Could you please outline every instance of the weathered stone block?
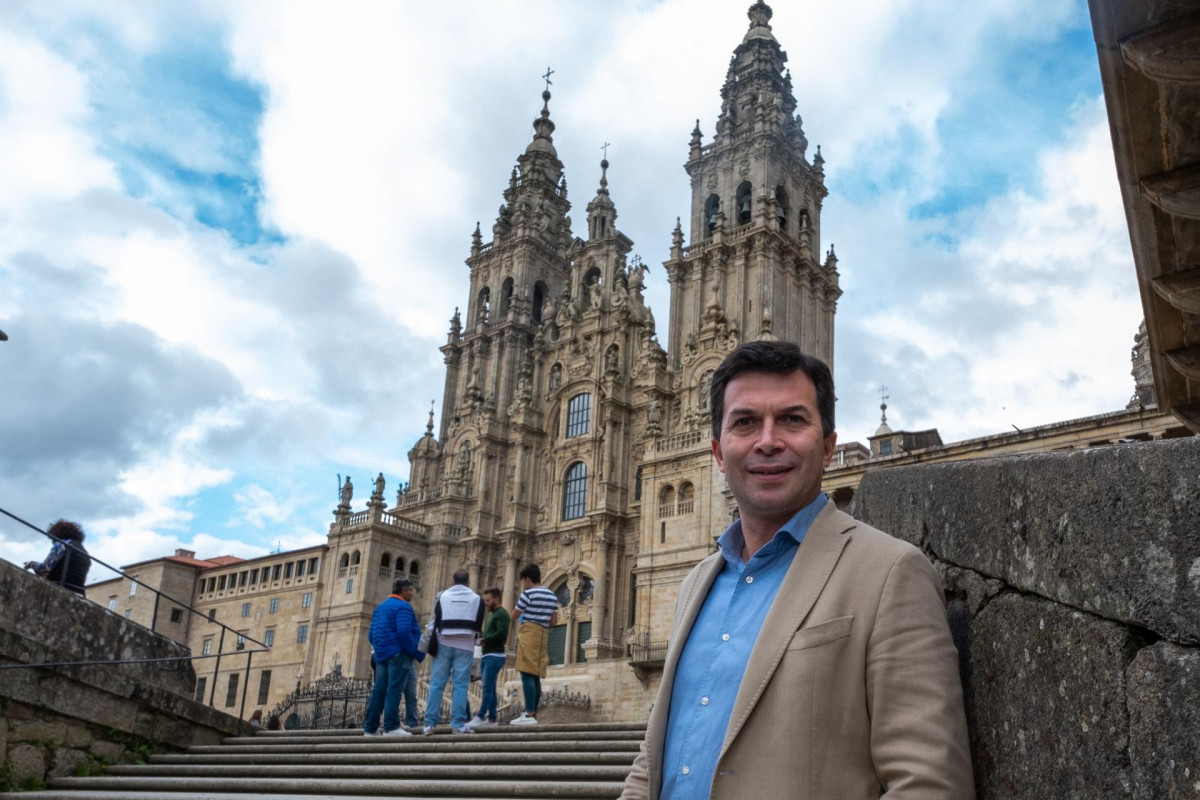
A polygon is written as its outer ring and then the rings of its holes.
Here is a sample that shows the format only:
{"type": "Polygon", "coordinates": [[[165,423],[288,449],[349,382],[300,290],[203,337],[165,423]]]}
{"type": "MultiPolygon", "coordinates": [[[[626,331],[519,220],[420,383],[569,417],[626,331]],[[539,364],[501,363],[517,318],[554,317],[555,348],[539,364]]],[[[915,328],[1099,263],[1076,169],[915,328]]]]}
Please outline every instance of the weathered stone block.
{"type": "Polygon", "coordinates": [[[29,742],[51,744],[60,744],[64,742],[66,737],[66,727],[62,722],[51,721],[34,720],[14,722],[11,726],[10,737],[13,742],[29,742]]]}
{"type": "Polygon", "coordinates": [[[120,761],[125,749],[123,745],[108,741],[98,740],[93,742],[89,749],[92,755],[108,763],[116,763],[120,761]]]}
{"type": "Polygon", "coordinates": [[[77,749],[89,747],[94,738],[92,732],[85,727],[77,725],[67,725],[63,741],[68,747],[77,749]]]}
{"type": "Polygon", "coordinates": [[[1127,755],[1129,726],[1126,709],[1126,670],[1140,644],[1126,627],[1037,598],[1007,593],[994,599],[976,617],[971,662],[972,681],[967,688],[973,710],[969,719],[977,782],[981,796],[991,800],[1131,797],[1131,778],[1127,755]]]}
{"type": "Polygon", "coordinates": [[[1200,437],[1095,448],[1082,450],[867,471],[855,496],[850,512],[866,522],[926,548],[935,557],[1007,582],[1014,587],[1113,619],[1148,628],[1176,641],[1200,644],[1200,603],[1194,602],[1200,587],[1200,517],[1200,437]]]}
{"type": "Polygon", "coordinates": [[[9,762],[12,766],[12,783],[14,787],[21,788],[31,779],[43,780],[46,770],[46,764],[42,749],[30,744],[18,744],[9,751],[9,762]]]}
{"type": "Polygon", "coordinates": [[[87,761],[87,754],[77,749],[65,748],[55,748],[52,754],[47,779],[74,775],[75,770],[78,765],[87,761]]]}
{"type": "Polygon", "coordinates": [[[0,766],[5,762],[8,747],[8,722],[4,717],[0,717],[0,766]]]}
{"type": "Polygon", "coordinates": [[[1134,796],[1138,800],[1155,800],[1183,798],[1200,798],[1200,650],[1182,647],[1169,642],[1160,642],[1141,651],[1129,668],[1130,757],[1136,785],[1134,796]]]}

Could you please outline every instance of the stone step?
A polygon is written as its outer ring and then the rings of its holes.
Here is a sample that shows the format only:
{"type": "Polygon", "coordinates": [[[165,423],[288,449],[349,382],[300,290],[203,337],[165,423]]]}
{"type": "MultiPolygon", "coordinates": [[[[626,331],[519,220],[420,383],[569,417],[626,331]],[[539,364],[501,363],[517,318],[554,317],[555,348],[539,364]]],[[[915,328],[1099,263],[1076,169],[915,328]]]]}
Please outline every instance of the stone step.
{"type": "MultiPolygon", "coordinates": [[[[22,793],[21,799],[40,800],[128,800],[137,796],[126,791],[112,790],[80,790],[62,791],[52,789],[42,791],[22,793]]],[[[248,793],[239,792],[214,794],[210,792],[166,792],[158,791],[151,796],[156,800],[263,800],[263,796],[260,792],[248,793]]],[[[304,796],[304,800],[378,800],[379,795],[323,795],[311,794],[304,796]]],[[[504,798],[462,794],[463,795],[442,795],[443,800],[512,800],[511,797],[504,798]]],[[[429,795],[390,795],[390,800],[428,800],[429,795]]]]}
{"type": "MultiPolygon", "coordinates": [[[[213,779],[182,777],[147,777],[115,776],[111,777],[72,777],[55,779],[50,786],[55,792],[104,791],[128,798],[147,793],[159,799],[169,792],[212,793],[226,800],[228,794],[243,793],[248,795],[283,794],[310,798],[314,795],[344,798],[348,795],[397,797],[406,795],[414,797],[515,798],[617,798],[624,784],[620,781],[515,781],[439,779],[410,780],[406,779],[260,778],[213,779]]],[[[62,795],[67,798],[80,798],[77,793],[62,795]]]]}
{"type": "MultiPolygon", "coordinates": [[[[485,728],[475,732],[469,736],[502,742],[565,742],[632,741],[641,742],[645,734],[644,728],[604,731],[576,730],[572,731],[548,730],[539,726],[531,730],[506,730],[502,728],[485,728]]],[[[298,745],[309,747],[315,745],[370,741],[375,737],[365,737],[359,730],[350,732],[340,732],[299,737],[281,736],[229,737],[222,740],[222,744],[208,747],[252,747],[298,745]]],[[[449,727],[435,729],[431,734],[420,736],[423,741],[434,741],[447,739],[462,740],[466,734],[453,734],[449,727]]],[[[408,741],[410,737],[401,737],[398,741],[408,741]]]]}
{"type": "Polygon", "coordinates": [[[376,780],[393,779],[415,780],[420,779],[445,780],[451,779],[484,781],[488,780],[529,781],[624,781],[632,764],[631,758],[629,764],[609,766],[581,765],[511,765],[473,764],[337,765],[322,763],[311,763],[300,765],[212,765],[172,764],[116,765],[107,768],[106,776],[222,778],[352,778],[376,780]]]}
{"type": "MultiPolygon", "coordinates": [[[[618,731],[639,731],[644,733],[647,724],[643,722],[624,723],[556,723],[527,726],[498,725],[494,727],[480,729],[479,733],[487,733],[505,731],[516,733],[545,731],[554,732],[595,732],[618,731]]],[[[253,737],[228,737],[239,739],[293,738],[303,738],[339,736],[359,736],[363,733],[360,728],[341,729],[278,731],[259,730],[253,737]]],[[[437,730],[448,730],[449,726],[441,725],[437,730]]]]}
{"type": "MultiPolygon", "coordinates": [[[[321,762],[331,764],[479,764],[481,756],[478,751],[463,752],[461,748],[450,748],[443,751],[412,752],[378,751],[359,753],[324,752],[321,756],[321,762]]],[[[273,751],[264,753],[164,754],[151,757],[150,764],[308,764],[314,761],[312,752],[284,753],[273,751]]],[[[502,753],[502,762],[508,764],[607,764],[630,765],[637,753],[636,747],[619,752],[548,751],[508,752],[502,753]]]]}
{"type": "Polygon", "coordinates": [[[305,745],[244,745],[232,747],[220,745],[191,747],[186,753],[200,755],[225,754],[233,752],[259,754],[292,753],[306,753],[321,757],[330,753],[395,752],[399,750],[415,752],[464,752],[487,753],[533,752],[549,750],[556,752],[635,752],[640,748],[641,740],[566,742],[528,741],[487,741],[491,737],[458,736],[452,738],[446,737],[440,741],[430,741],[428,737],[406,737],[392,741],[381,740],[386,737],[372,738],[360,737],[356,743],[305,745]]]}

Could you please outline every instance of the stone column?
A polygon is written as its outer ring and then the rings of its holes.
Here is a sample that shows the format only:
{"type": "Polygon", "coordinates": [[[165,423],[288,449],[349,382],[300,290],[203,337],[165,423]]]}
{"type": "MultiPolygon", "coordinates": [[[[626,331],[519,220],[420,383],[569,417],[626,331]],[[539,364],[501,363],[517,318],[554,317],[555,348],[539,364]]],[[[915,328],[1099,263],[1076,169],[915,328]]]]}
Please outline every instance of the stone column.
{"type": "Polygon", "coordinates": [[[595,583],[592,602],[592,625],[591,640],[598,643],[609,638],[605,635],[606,615],[606,593],[608,550],[609,546],[606,533],[602,531],[596,541],[595,563],[597,574],[595,578],[595,583]]]}
{"type": "Polygon", "coordinates": [[[511,611],[514,607],[516,598],[517,576],[517,559],[515,554],[510,551],[505,557],[504,562],[504,577],[502,589],[502,605],[511,611]]]}

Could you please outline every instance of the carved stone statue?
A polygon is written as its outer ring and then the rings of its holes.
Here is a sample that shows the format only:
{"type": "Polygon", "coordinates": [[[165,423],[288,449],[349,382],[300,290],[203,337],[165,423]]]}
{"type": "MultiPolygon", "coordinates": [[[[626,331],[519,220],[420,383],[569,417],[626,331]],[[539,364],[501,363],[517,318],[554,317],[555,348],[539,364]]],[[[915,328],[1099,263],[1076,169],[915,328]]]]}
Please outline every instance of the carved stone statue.
{"type": "Polygon", "coordinates": [[[561,364],[555,363],[550,371],[549,378],[549,388],[550,392],[557,391],[561,384],[562,376],[562,369],[561,364]]]}
{"type": "Polygon", "coordinates": [[[381,471],[374,482],[375,489],[373,499],[377,499],[382,500],[385,484],[385,480],[381,471]]]}
{"type": "Polygon", "coordinates": [[[347,507],[349,507],[353,494],[353,487],[350,476],[347,476],[344,483],[341,488],[340,493],[340,505],[347,507]]]}

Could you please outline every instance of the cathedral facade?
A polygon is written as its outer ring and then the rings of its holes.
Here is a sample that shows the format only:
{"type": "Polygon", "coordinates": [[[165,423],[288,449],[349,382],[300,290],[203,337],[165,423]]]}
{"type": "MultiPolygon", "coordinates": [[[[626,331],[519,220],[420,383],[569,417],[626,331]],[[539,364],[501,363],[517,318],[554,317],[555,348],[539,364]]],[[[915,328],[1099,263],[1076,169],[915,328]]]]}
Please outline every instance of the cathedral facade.
{"type": "Polygon", "coordinates": [[[820,150],[809,159],[783,50],[770,29],[771,8],[760,1],[749,9],[749,29],[730,61],[714,137],[706,144],[697,121],[686,162],[693,197],[686,225],[677,222],[665,264],[671,299],[664,350],[655,316],[643,299],[644,265],[627,259],[634,243],[621,232],[603,161],[598,187],[574,225],[546,90],[530,144],[517,158],[488,242],[477,225],[467,261],[471,275],[463,312],[455,310],[443,350],[446,371],[441,417],[412,448],[410,480],[385,510],[379,488],[364,515],[340,506],[330,532],[329,565],[360,563],[379,581],[361,580],[315,627],[318,664],[336,651],[351,664],[366,665],[365,640],[355,644],[376,601],[386,592],[385,563],[421,563],[421,612],[460,566],[470,569],[473,587],[499,586],[507,608],[516,600],[520,566],[535,561],[564,608],[551,640],[555,663],[654,663],[653,649],[666,638],[678,583],[734,517],[735,505],[711,457],[708,394],[712,373],[726,354],[744,340],[788,338],[832,364],[834,319],[839,290],[835,255],[819,260],[821,205],[826,194],[820,150]]]}

